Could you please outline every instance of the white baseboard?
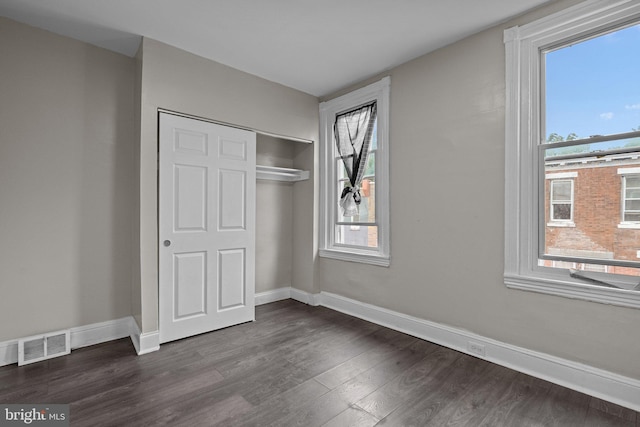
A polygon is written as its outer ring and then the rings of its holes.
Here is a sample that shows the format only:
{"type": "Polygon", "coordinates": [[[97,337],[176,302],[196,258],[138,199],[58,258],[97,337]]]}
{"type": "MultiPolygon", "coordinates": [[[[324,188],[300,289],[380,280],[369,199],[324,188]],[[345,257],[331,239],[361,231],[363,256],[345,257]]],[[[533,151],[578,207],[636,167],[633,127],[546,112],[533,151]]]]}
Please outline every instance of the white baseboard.
{"type": "Polygon", "coordinates": [[[287,299],[291,299],[310,305],[315,306],[319,305],[319,294],[313,294],[290,287],[282,287],[277,289],[256,294],[255,297],[255,304],[260,305],[282,300],[287,299]]]}
{"type": "Polygon", "coordinates": [[[71,343],[71,349],[75,349],[127,337],[130,335],[131,316],[124,318],[77,327],[70,329],[71,343]]]}
{"type": "Polygon", "coordinates": [[[9,340],[11,341],[0,342],[0,366],[6,366],[4,365],[14,364],[18,362],[18,340],[9,340]]]}
{"type": "MultiPolygon", "coordinates": [[[[130,336],[132,317],[124,317],[126,318],[117,319],[78,327],[70,328],[71,349],[75,349],[123,338],[130,336]]],[[[11,341],[0,342],[0,366],[18,363],[18,340],[9,340],[11,341]]]]}
{"type": "Polygon", "coordinates": [[[501,342],[466,331],[407,315],[326,292],[314,295],[297,290],[291,294],[293,298],[303,302],[312,301],[319,305],[433,342],[515,370],[628,408],[640,412],[640,381],[586,365],[501,342]],[[484,347],[484,356],[470,350],[470,341],[484,347]]]}
{"type": "Polygon", "coordinates": [[[291,287],[287,286],[255,294],[255,305],[261,305],[291,298],[291,287]]]}
{"type": "Polygon", "coordinates": [[[311,294],[305,291],[299,290],[291,287],[291,299],[313,306],[321,305],[320,294],[311,294]]]}
{"type": "Polygon", "coordinates": [[[160,350],[159,331],[156,331],[148,333],[141,333],[139,326],[133,317],[131,318],[130,337],[138,356],[160,350]]]}

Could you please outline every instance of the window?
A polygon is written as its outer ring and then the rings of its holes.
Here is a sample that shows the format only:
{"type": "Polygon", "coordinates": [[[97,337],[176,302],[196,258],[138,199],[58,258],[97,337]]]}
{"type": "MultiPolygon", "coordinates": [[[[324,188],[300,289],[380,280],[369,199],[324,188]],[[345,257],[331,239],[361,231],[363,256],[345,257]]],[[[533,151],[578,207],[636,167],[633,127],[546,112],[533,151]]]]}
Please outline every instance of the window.
{"type": "Polygon", "coordinates": [[[571,221],[573,208],[573,180],[553,180],[551,183],[551,211],[550,213],[552,221],[571,221]]]}
{"type": "Polygon", "coordinates": [[[378,82],[332,100],[320,104],[321,134],[321,229],[320,256],[350,261],[367,263],[384,266],[388,266],[390,261],[389,248],[389,216],[388,113],[390,78],[386,77],[378,82]],[[341,202],[352,187],[350,173],[345,166],[345,158],[349,162],[357,156],[346,154],[339,149],[336,140],[336,128],[340,132],[340,126],[345,126],[345,116],[350,117],[352,133],[360,118],[360,125],[367,125],[361,121],[372,117],[372,132],[368,148],[363,155],[359,178],[358,195],[359,203],[353,212],[346,214],[341,202]],[[365,115],[355,116],[359,111],[373,105],[373,116],[365,115]]]}
{"type": "Polygon", "coordinates": [[[550,209],[549,214],[551,223],[547,225],[559,225],[556,223],[569,224],[573,224],[573,207],[574,183],[572,179],[555,179],[550,181],[550,203],[549,201],[550,209]]]}
{"type": "Polygon", "coordinates": [[[632,169],[621,169],[617,172],[622,175],[622,223],[619,225],[626,225],[632,227],[636,227],[640,228],[640,168],[636,168],[632,169]]]}
{"type": "Polygon", "coordinates": [[[640,58],[636,53],[640,47],[640,3],[632,1],[614,2],[584,2],[543,19],[505,31],[507,94],[506,112],[505,239],[505,283],[508,287],[640,308],[640,258],[640,230],[624,226],[640,216],[639,181],[629,174],[621,174],[617,170],[640,168],[640,82],[637,77],[640,58]]]}

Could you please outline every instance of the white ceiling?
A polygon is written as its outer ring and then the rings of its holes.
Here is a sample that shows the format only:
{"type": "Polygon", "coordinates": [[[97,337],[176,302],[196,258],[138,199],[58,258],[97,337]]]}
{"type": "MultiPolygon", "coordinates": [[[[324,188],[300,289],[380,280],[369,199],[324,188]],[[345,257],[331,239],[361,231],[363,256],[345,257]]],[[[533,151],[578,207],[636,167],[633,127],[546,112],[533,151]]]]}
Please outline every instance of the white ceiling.
{"type": "Polygon", "coordinates": [[[323,96],[499,23],[549,1],[543,0],[133,0],[0,0],[0,15],[131,56],[135,55],[142,35],[244,71],[316,96],[323,96]]]}

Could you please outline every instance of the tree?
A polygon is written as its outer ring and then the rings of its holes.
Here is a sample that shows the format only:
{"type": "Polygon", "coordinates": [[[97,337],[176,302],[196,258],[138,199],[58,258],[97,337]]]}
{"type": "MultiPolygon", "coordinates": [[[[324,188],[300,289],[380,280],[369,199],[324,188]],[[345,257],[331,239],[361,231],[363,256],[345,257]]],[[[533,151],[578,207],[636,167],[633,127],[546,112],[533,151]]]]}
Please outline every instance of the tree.
{"type": "Polygon", "coordinates": [[[560,135],[556,133],[552,133],[548,136],[547,141],[548,142],[560,142],[564,141],[564,138],[560,135]]]}
{"type": "Polygon", "coordinates": [[[556,142],[571,141],[576,140],[581,138],[575,133],[571,131],[566,138],[556,133],[552,133],[548,136],[547,141],[548,142],[556,142]]]}
{"type": "MultiPolygon", "coordinates": [[[[546,157],[551,157],[563,155],[567,155],[583,153],[590,151],[590,144],[583,144],[585,145],[580,145],[551,149],[546,152],[546,157]]],[[[566,138],[556,133],[552,133],[548,136],[547,141],[552,143],[555,142],[572,141],[580,139],[580,138],[576,133],[572,132],[567,135],[566,138]]]]}

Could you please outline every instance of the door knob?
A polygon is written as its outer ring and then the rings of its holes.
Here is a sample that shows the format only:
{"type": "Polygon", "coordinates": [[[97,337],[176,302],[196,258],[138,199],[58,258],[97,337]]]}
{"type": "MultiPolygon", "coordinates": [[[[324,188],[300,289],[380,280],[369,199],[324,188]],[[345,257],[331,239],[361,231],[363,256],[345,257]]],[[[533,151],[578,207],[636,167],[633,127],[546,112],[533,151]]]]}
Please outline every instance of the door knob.
{"type": "Polygon", "coordinates": [[[164,244],[165,247],[167,247],[171,245],[171,241],[169,240],[164,240],[163,244],[164,244]]]}

